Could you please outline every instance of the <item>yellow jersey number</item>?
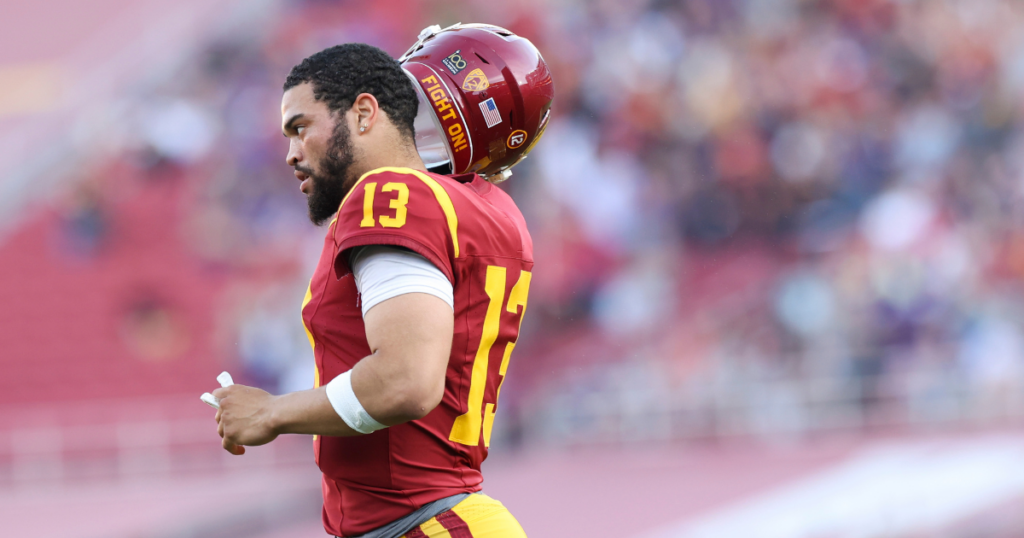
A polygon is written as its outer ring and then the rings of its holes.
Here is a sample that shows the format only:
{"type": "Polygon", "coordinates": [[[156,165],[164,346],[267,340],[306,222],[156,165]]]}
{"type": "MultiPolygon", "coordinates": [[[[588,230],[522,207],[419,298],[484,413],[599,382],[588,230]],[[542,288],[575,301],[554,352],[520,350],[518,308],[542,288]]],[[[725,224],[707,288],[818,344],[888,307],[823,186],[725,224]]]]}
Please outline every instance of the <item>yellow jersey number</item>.
{"type": "MultiPolygon", "coordinates": [[[[390,200],[389,207],[395,210],[395,216],[381,215],[379,219],[380,226],[387,228],[400,228],[406,224],[407,216],[407,206],[409,199],[409,190],[407,184],[395,182],[390,182],[383,185],[380,192],[397,192],[396,197],[390,200]]],[[[363,218],[359,227],[374,227],[377,221],[374,217],[373,208],[375,195],[378,183],[372,182],[364,185],[364,191],[363,218]]]]}
{"type": "MultiPolygon", "coordinates": [[[[473,362],[468,401],[468,412],[456,418],[450,434],[449,440],[468,446],[478,446],[482,428],[485,447],[489,447],[496,406],[507,370],[511,354],[515,346],[515,341],[507,343],[499,370],[501,378],[495,397],[495,402],[483,405],[490,351],[498,336],[502,306],[505,301],[504,292],[506,284],[506,268],[498,266],[487,266],[486,270],[485,291],[489,298],[488,307],[485,316],[480,343],[473,362]]],[[[506,310],[516,315],[522,309],[519,322],[521,326],[526,307],[531,275],[530,271],[522,271],[518,280],[509,294],[506,310]]]]}

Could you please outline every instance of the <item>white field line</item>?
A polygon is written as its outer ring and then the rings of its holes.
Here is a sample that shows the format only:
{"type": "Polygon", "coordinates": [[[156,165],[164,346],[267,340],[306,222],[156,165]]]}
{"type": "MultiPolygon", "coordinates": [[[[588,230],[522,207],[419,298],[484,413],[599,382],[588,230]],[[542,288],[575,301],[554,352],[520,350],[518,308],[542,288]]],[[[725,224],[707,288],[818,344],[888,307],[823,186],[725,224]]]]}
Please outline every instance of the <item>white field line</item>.
{"type": "Polygon", "coordinates": [[[927,443],[913,443],[869,449],[833,468],[734,504],[694,520],[678,522],[646,536],[650,538],[850,538],[889,537],[940,529],[1024,492],[1024,437],[990,437],[970,440],[927,443]]]}

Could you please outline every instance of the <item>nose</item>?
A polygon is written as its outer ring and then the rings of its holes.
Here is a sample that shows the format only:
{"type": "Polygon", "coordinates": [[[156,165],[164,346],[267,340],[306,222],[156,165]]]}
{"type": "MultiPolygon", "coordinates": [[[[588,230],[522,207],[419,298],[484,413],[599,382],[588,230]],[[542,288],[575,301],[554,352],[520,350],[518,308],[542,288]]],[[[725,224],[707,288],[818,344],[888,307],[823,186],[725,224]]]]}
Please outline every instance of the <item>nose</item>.
{"type": "Polygon", "coordinates": [[[286,161],[289,167],[293,167],[297,164],[302,161],[302,155],[299,143],[295,138],[291,138],[289,146],[289,150],[286,156],[286,161]]]}

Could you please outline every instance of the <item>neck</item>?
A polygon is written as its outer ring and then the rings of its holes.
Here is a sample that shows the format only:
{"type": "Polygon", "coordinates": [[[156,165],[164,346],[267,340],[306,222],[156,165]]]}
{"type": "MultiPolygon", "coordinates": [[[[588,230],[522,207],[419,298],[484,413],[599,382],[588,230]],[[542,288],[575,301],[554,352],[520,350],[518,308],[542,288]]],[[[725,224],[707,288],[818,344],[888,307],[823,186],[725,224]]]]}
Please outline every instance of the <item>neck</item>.
{"type": "Polygon", "coordinates": [[[393,150],[387,153],[370,156],[364,161],[365,164],[360,175],[373,170],[384,167],[395,167],[408,168],[421,171],[427,171],[424,163],[414,148],[404,147],[397,151],[393,150]]]}
{"type": "Polygon", "coordinates": [[[421,171],[427,171],[426,167],[418,153],[415,149],[415,147],[410,148],[406,147],[400,158],[394,159],[388,159],[401,164],[394,164],[390,166],[403,167],[421,171]]]}

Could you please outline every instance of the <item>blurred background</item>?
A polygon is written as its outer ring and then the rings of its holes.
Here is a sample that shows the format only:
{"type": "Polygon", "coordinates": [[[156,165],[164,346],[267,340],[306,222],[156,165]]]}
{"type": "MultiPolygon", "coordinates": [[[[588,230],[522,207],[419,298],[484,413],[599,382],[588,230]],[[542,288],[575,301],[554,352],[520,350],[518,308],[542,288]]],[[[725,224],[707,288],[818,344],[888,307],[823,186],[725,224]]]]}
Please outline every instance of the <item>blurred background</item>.
{"type": "Polygon", "coordinates": [[[637,0],[402,1],[250,0],[5,0],[0,12],[0,535],[16,537],[228,537],[289,538],[321,536],[319,478],[308,437],[288,437],[234,458],[220,448],[212,411],[198,400],[220,371],[276,393],[312,387],[313,363],[298,311],[325,232],[310,225],[280,134],[280,88],[290,68],[312,52],[342,42],[369,42],[398,57],[427,25],[483,21],[509,28],[538,45],[554,73],[556,96],[552,125],[531,156],[503,186],[520,204],[533,234],[537,257],[529,309],[504,388],[484,488],[514,512],[531,536],[829,538],[1024,537],[1024,4],[1011,0],[637,0]]]}

